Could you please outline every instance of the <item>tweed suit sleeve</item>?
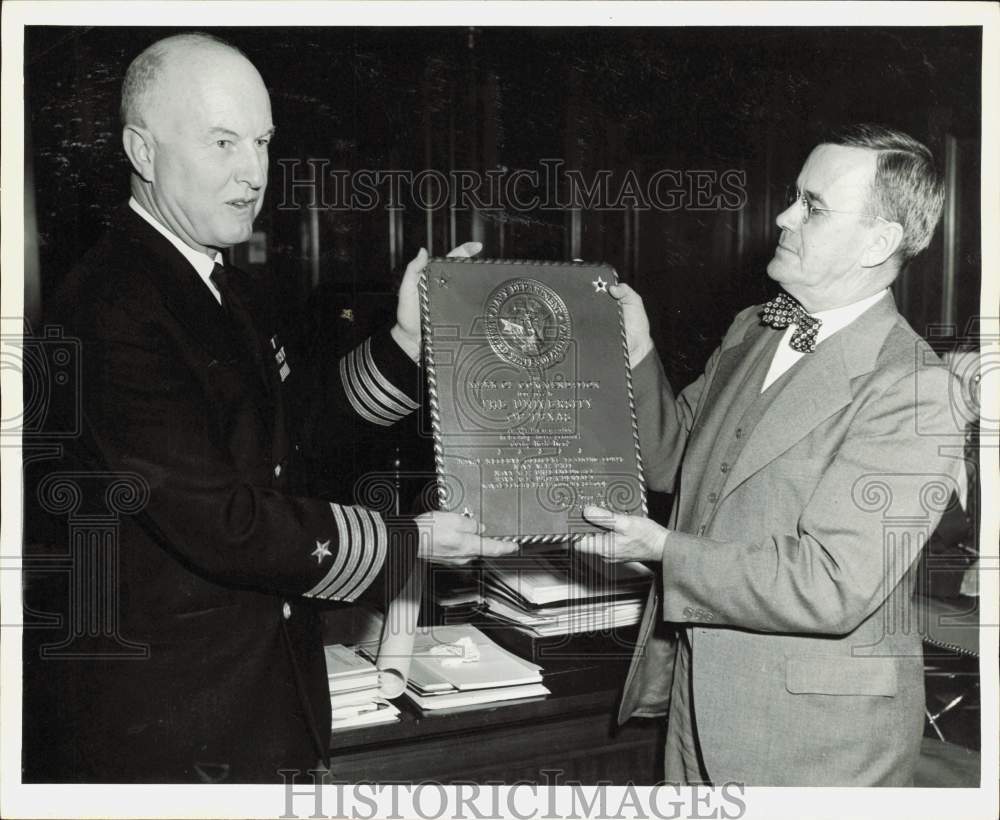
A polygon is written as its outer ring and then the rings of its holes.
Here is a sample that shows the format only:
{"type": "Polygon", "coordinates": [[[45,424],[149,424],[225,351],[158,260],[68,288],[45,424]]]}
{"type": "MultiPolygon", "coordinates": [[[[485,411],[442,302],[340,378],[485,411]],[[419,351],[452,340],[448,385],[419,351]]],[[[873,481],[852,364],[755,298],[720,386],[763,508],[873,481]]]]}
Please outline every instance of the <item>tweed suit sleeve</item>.
{"type": "Polygon", "coordinates": [[[740,313],[731,325],[721,346],[713,351],[703,371],[698,378],[676,395],[666,376],[658,352],[654,349],[633,368],[636,414],[645,475],[649,488],[655,491],[672,493],[687,440],[702,400],[711,381],[721,352],[745,327],[749,317],[755,314],[755,308],[748,308],[740,313]]]}
{"type": "MultiPolygon", "coordinates": [[[[832,459],[815,476],[786,474],[781,485],[781,473],[796,465],[776,461],[769,476],[761,478],[759,503],[789,507],[781,493],[803,492],[807,500],[786,526],[758,539],[716,539],[672,531],[667,537],[663,555],[664,619],[670,621],[698,621],[765,632],[849,634],[886,602],[919,555],[922,531],[932,532],[956,475],[961,463],[942,454],[941,445],[954,441],[956,431],[948,405],[950,376],[944,368],[911,369],[901,374],[897,371],[856,409],[845,436],[832,451],[832,459]],[[903,535],[898,523],[919,522],[903,535]]],[[[735,522],[727,534],[739,531],[735,522]]]]}

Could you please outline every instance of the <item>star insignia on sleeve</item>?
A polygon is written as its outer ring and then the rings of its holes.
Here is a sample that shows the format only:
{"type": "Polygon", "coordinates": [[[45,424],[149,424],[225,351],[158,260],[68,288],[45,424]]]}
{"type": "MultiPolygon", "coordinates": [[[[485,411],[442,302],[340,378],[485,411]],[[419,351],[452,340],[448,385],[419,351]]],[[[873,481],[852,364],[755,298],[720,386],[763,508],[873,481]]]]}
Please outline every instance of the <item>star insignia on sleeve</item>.
{"type": "Polygon", "coordinates": [[[592,284],[595,289],[595,293],[600,292],[607,292],[608,283],[603,280],[601,276],[598,276],[597,280],[593,281],[592,284]]]}
{"type": "Polygon", "coordinates": [[[317,563],[320,564],[324,558],[331,556],[331,551],[329,550],[330,540],[327,540],[321,543],[318,539],[316,542],[316,549],[310,554],[317,557],[317,563]]]}

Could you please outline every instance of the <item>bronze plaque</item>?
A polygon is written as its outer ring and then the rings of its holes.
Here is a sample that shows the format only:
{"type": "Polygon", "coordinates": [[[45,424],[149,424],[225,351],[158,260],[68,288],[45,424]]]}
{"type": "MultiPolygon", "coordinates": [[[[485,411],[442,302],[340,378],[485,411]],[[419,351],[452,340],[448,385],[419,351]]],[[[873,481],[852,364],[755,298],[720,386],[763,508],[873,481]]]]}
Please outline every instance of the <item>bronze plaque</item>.
{"type": "Polygon", "coordinates": [[[613,267],[601,264],[432,258],[420,282],[426,377],[441,509],[476,515],[491,536],[531,543],[568,540],[596,529],[582,518],[582,506],[591,502],[624,513],[646,515],[646,491],[641,467],[630,372],[620,306],[606,289],[618,279],[613,267]]]}

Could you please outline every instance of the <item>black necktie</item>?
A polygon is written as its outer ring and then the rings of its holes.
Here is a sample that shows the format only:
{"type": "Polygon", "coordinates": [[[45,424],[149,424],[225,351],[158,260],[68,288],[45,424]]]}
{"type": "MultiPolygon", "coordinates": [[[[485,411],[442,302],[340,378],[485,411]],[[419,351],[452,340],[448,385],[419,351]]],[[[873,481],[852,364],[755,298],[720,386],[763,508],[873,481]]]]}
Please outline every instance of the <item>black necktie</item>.
{"type": "Polygon", "coordinates": [[[799,302],[785,293],[779,293],[776,297],[763,305],[761,312],[761,321],[777,329],[783,329],[792,324],[797,326],[789,341],[790,347],[798,352],[807,353],[814,351],[816,346],[816,337],[822,324],[822,320],[808,314],[799,302]]]}
{"type": "Polygon", "coordinates": [[[246,351],[251,354],[254,360],[259,362],[261,355],[259,338],[256,332],[253,319],[235,288],[233,282],[234,270],[216,262],[210,278],[216,286],[222,298],[222,307],[229,321],[231,329],[246,351]]]}

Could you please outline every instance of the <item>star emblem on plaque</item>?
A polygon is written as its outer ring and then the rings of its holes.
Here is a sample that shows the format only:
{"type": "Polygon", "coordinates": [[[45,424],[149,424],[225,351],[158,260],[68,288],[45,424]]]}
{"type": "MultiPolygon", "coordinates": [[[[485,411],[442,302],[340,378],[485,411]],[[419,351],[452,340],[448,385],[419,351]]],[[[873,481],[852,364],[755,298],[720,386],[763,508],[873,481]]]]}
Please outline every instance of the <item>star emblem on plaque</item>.
{"type": "Polygon", "coordinates": [[[603,280],[601,276],[598,276],[597,280],[593,281],[592,284],[595,290],[595,293],[602,292],[607,292],[608,284],[607,282],[603,280]]]}

